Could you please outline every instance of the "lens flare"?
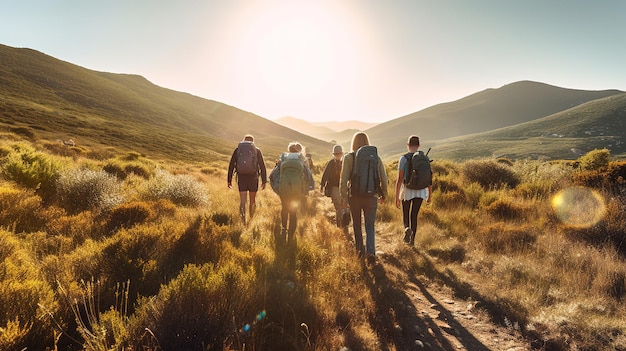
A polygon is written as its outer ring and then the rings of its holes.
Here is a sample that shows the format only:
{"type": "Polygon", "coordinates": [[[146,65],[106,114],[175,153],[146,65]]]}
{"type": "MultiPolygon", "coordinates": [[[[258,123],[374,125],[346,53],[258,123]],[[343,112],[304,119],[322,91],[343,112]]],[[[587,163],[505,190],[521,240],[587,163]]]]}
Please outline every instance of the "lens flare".
{"type": "Polygon", "coordinates": [[[552,207],[558,217],[564,224],[576,227],[591,227],[600,221],[603,217],[605,213],[605,203],[604,199],[597,191],[584,187],[573,187],[562,190],[553,197],[552,202],[552,207]]]}

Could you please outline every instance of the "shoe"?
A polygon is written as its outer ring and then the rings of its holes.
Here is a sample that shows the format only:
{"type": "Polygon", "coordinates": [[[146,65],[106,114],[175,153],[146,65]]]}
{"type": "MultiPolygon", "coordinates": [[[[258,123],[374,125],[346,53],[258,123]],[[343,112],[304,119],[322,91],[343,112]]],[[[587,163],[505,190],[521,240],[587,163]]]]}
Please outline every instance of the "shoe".
{"type": "Polygon", "coordinates": [[[350,224],[351,220],[351,215],[349,211],[345,211],[342,216],[342,224],[345,228],[346,227],[350,224]]]}
{"type": "Polygon", "coordinates": [[[408,244],[411,242],[411,237],[412,239],[413,235],[412,231],[410,227],[406,227],[405,230],[405,234],[403,240],[404,242],[408,244]]]}
{"type": "Polygon", "coordinates": [[[366,263],[371,266],[375,264],[376,262],[376,256],[374,254],[368,253],[366,256],[366,263]]]}

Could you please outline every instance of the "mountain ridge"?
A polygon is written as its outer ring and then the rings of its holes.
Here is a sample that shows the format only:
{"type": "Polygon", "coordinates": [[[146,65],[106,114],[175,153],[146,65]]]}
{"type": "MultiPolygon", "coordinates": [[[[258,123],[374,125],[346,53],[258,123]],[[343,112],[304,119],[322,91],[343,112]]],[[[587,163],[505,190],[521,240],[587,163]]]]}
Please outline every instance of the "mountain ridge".
{"type": "MultiPolygon", "coordinates": [[[[315,159],[325,159],[336,141],[347,148],[356,129],[338,133],[325,126],[331,122],[310,125],[330,133],[322,139],[310,130],[298,131],[262,117],[226,104],[158,86],[142,76],[93,71],[55,58],[32,49],[16,49],[0,44],[0,129],[6,132],[16,132],[28,138],[52,141],[72,138],[87,152],[92,149],[108,149],[140,152],[152,157],[193,162],[227,161],[238,141],[246,134],[253,134],[268,160],[284,151],[288,142],[296,140],[302,142],[315,159]]],[[[464,157],[445,144],[455,145],[460,138],[470,143],[473,137],[485,137],[479,133],[498,130],[555,115],[557,119],[567,118],[559,112],[568,111],[580,118],[589,117],[592,123],[617,123],[610,118],[622,118],[619,113],[609,114],[607,119],[584,109],[577,112],[576,107],[598,100],[594,108],[601,111],[603,104],[621,103],[621,98],[614,101],[603,99],[625,93],[618,90],[591,91],[562,88],[539,82],[519,81],[497,88],[489,88],[454,101],[436,105],[374,126],[366,130],[373,144],[378,146],[381,156],[389,157],[404,153],[406,137],[410,134],[420,135],[424,146],[432,145],[451,157],[464,157]]],[[[591,136],[579,133],[574,137],[578,146],[591,136]]],[[[485,152],[471,154],[480,157],[494,154],[485,152]]],[[[513,152],[506,155],[524,155],[524,152],[513,152]]],[[[615,142],[622,140],[620,135],[615,135],[615,142]]],[[[559,120],[560,124],[567,125],[567,120],[559,120]]],[[[625,107],[615,105],[619,111],[625,107]]]]}

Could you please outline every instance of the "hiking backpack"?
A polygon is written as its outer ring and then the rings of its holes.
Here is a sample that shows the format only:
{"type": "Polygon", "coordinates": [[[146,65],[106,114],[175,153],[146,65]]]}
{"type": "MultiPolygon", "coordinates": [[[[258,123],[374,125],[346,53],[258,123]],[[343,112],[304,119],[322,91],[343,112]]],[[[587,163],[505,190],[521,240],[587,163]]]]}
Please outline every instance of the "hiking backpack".
{"type": "Polygon", "coordinates": [[[305,166],[298,153],[286,153],[281,156],[279,178],[279,185],[278,187],[280,196],[302,196],[305,192],[305,188],[307,185],[304,180],[305,172],[304,170],[305,166]]]}
{"type": "Polygon", "coordinates": [[[238,174],[245,175],[256,175],[258,171],[257,150],[253,142],[247,141],[243,141],[238,144],[237,153],[237,157],[236,170],[238,174]]]}
{"type": "Polygon", "coordinates": [[[426,188],[432,184],[432,172],[430,162],[431,162],[427,155],[422,152],[424,151],[419,151],[414,153],[407,153],[405,156],[407,160],[407,170],[405,173],[404,181],[405,185],[408,189],[417,189],[417,190],[426,188]]]}
{"type": "Polygon", "coordinates": [[[354,159],[351,177],[350,178],[350,195],[356,197],[373,197],[380,192],[380,176],[378,172],[378,164],[379,160],[376,147],[374,146],[367,145],[358,149],[354,154],[354,159]]]}

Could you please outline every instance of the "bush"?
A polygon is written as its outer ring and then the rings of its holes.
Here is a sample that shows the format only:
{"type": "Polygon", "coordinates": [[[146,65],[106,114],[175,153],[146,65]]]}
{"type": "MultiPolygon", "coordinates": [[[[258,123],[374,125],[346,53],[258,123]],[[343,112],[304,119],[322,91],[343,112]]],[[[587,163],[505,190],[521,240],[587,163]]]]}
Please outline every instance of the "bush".
{"type": "Polygon", "coordinates": [[[55,192],[55,184],[59,176],[61,169],[61,163],[56,160],[52,157],[36,150],[30,146],[20,145],[16,145],[11,153],[8,154],[1,167],[2,173],[7,180],[13,181],[20,185],[34,190],[45,200],[51,199],[55,192]]]}
{"type": "Polygon", "coordinates": [[[109,209],[121,203],[123,200],[121,183],[113,176],[103,171],[96,171],[85,169],[78,169],[64,172],[57,181],[57,186],[58,200],[61,206],[71,213],[75,213],[87,210],[101,211],[109,209]]]}
{"type": "Polygon", "coordinates": [[[480,184],[483,188],[488,190],[504,186],[512,188],[516,187],[520,182],[520,177],[516,174],[512,168],[496,161],[490,160],[473,160],[463,163],[462,173],[469,182],[474,182],[480,184]]]}
{"type": "Polygon", "coordinates": [[[130,153],[122,158],[109,161],[103,168],[105,172],[115,175],[118,179],[123,180],[127,178],[130,174],[134,174],[145,179],[149,179],[154,174],[153,170],[155,166],[152,162],[145,159],[140,159],[139,154],[130,153]]]}
{"type": "Polygon", "coordinates": [[[537,235],[534,229],[529,226],[515,227],[515,228],[507,226],[501,223],[497,223],[486,228],[484,231],[479,233],[478,239],[488,253],[504,254],[511,253],[519,253],[533,248],[537,241],[537,235]]]}
{"type": "Polygon", "coordinates": [[[57,312],[58,306],[53,290],[47,282],[43,279],[42,274],[26,250],[21,248],[17,238],[13,234],[0,229],[0,350],[45,349],[53,344],[53,330],[51,316],[57,312]]]}
{"type": "Polygon", "coordinates": [[[508,220],[523,219],[526,214],[526,209],[521,206],[504,199],[497,199],[485,208],[486,212],[492,216],[498,219],[503,220],[508,220]]]}
{"type": "Polygon", "coordinates": [[[38,212],[41,208],[41,198],[34,194],[34,190],[22,190],[4,186],[0,186],[0,226],[10,228],[17,233],[40,230],[44,223],[38,216],[38,212]]]}
{"type": "Polygon", "coordinates": [[[162,170],[158,170],[155,175],[146,184],[142,192],[142,197],[148,200],[166,199],[171,201],[175,204],[186,206],[202,206],[208,204],[208,197],[204,185],[189,175],[174,175],[162,170]]]}
{"type": "Polygon", "coordinates": [[[159,349],[168,350],[223,350],[226,346],[235,344],[241,329],[250,321],[254,321],[255,309],[261,310],[255,295],[255,274],[251,271],[245,271],[238,264],[231,263],[219,268],[208,264],[200,266],[192,265],[186,266],[175,279],[163,287],[155,297],[142,299],[138,309],[130,321],[130,339],[133,344],[133,349],[139,350],[151,345],[160,345],[159,349]],[[145,330],[150,330],[152,337],[144,339],[145,330]]]}
{"type": "Polygon", "coordinates": [[[108,216],[107,230],[111,232],[123,228],[129,228],[137,224],[143,223],[155,215],[149,205],[144,202],[134,202],[119,205],[113,208],[108,216]]]}
{"type": "Polygon", "coordinates": [[[606,149],[595,149],[580,157],[579,160],[580,167],[584,170],[598,170],[603,169],[608,167],[610,155],[610,150],[606,149]]]}

